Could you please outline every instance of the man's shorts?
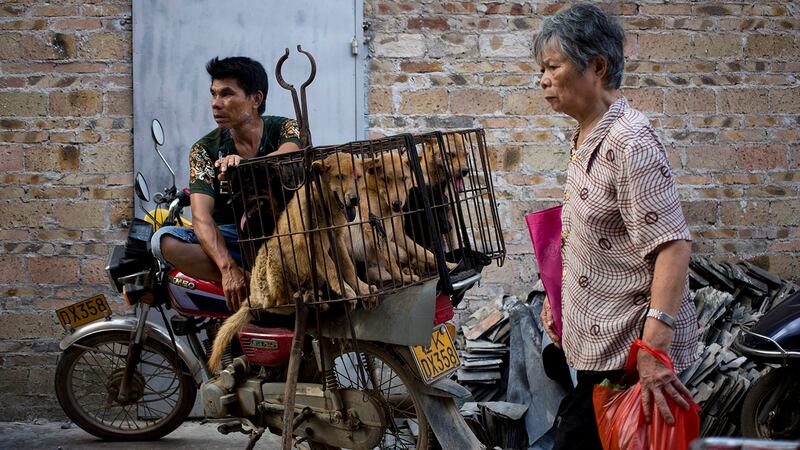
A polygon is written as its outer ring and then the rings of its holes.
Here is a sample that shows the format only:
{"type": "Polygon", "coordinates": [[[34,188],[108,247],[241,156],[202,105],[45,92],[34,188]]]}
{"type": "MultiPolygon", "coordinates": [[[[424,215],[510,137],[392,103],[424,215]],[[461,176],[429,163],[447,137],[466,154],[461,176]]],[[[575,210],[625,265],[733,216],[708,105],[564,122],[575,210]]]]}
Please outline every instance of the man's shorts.
{"type": "MultiPolygon", "coordinates": [[[[192,228],[171,226],[167,226],[159,229],[151,238],[151,250],[154,256],[161,264],[165,269],[172,269],[174,266],[164,259],[161,249],[161,238],[165,235],[169,235],[187,243],[199,244],[197,237],[192,228]]],[[[223,237],[230,255],[241,265],[242,262],[238,244],[238,237],[236,224],[227,224],[217,226],[223,237]]]]}

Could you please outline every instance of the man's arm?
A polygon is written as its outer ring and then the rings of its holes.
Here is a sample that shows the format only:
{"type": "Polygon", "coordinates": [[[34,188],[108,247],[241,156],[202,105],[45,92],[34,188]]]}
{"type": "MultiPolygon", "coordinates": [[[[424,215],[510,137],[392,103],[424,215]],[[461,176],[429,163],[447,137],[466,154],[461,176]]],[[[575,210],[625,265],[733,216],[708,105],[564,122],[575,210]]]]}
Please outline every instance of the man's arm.
{"type": "Polygon", "coordinates": [[[191,195],[191,204],[193,228],[203,250],[219,269],[223,289],[228,307],[233,310],[237,310],[242,302],[246,299],[246,282],[241,269],[238,264],[229,253],[223,237],[211,215],[214,208],[214,197],[204,194],[196,193],[191,195]]]}
{"type": "MultiPolygon", "coordinates": [[[[662,244],[657,250],[652,286],[650,307],[666,313],[675,318],[678,314],[683,298],[685,280],[691,253],[690,241],[678,240],[662,244]]],[[[655,404],[668,423],[673,423],[673,418],[667,406],[665,395],[672,397],[682,408],[688,409],[687,399],[691,399],[691,394],[679,380],[674,372],[665,366],[646,351],[639,351],[637,365],[642,385],[643,411],[647,420],[650,421],[651,401],[655,404]]],[[[650,347],[669,353],[673,338],[674,330],[662,321],[649,317],[645,321],[642,340],[650,347]]]]}
{"type": "Polygon", "coordinates": [[[279,148],[275,151],[268,156],[274,156],[293,152],[299,150],[299,146],[293,142],[286,142],[279,146],[279,148]]]}

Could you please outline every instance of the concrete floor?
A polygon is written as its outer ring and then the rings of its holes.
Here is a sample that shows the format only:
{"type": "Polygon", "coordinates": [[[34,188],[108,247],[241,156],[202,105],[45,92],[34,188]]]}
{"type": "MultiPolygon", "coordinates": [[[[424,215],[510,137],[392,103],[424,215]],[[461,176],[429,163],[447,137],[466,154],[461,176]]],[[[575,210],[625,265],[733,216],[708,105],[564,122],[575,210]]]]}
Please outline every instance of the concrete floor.
{"type": "MultiPolygon", "coordinates": [[[[81,449],[169,449],[173,450],[186,449],[241,450],[247,446],[248,437],[240,433],[236,434],[223,435],[217,432],[217,425],[211,423],[202,425],[198,422],[187,422],[169,435],[157,441],[145,442],[104,442],[85,432],[73,424],[68,429],[62,429],[63,422],[40,422],[34,423],[0,422],[0,449],[50,449],[54,450],[81,449]]],[[[256,449],[265,450],[277,450],[281,448],[281,438],[267,433],[257,442],[256,449]]]]}

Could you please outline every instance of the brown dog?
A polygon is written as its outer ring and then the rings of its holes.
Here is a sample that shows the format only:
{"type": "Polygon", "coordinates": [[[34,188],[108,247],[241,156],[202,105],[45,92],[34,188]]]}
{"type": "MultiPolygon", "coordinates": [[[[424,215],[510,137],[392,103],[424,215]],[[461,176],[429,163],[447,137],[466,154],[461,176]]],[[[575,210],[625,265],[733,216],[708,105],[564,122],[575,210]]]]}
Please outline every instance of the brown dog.
{"type": "Polygon", "coordinates": [[[215,338],[208,366],[213,370],[217,370],[222,356],[229,343],[251,320],[250,308],[267,308],[276,313],[290,314],[295,310],[290,304],[294,294],[300,292],[308,293],[314,276],[318,286],[327,285],[329,289],[342,298],[351,298],[373,292],[377,289],[358,279],[345,239],[345,225],[356,217],[359,202],[357,182],[362,176],[361,161],[347,154],[338,153],[312,164],[313,170],[319,175],[322,198],[316,185],[310,179],[297,191],[278,220],[275,234],[259,249],[251,276],[249,306],[244,305],[233,315],[226,320],[215,338]],[[317,273],[312,273],[309,255],[314,258],[317,273]],[[311,189],[311,205],[307,202],[306,189],[311,189]],[[334,227],[334,240],[330,239],[328,227],[334,227]],[[312,210],[312,223],[308,223],[308,209],[312,210]],[[314,239],[314,252],[311,256],[311,243],[314,239]],[[341,271],[342,277],[341,284],[337,270],[341,271]],[[338,262],[331,257],[336,254],[338,262]]]}
{"type": "Polygon", "coordinates": [[[425,140],[416,146],[420,155],[424,181],[428,190],[430,203],[433,208],[435,224],[429,224],[421,212],[423,203],[421,191],[416,187],[409,196],[407,210],[416,212],[407,216],[404,224],[406,232],[414,241],[427,248],[431,248],[435,239],[443,235],[448,248],[453,251],[458,245],[457,224],[453,217],[452,204],[454,200],[450,195],[457,195],[466,189],[465,177],[471,172],[470,155],[463,134],[444,134],[444,152],[440,151],[437,138],[425,140]],[[447,182],[452,175],[453,191],[448,189],[447,182]]]}
{"type": "Polygon", "coordinates": [[[363,160],[365,182],[360,185],[359,221],[360,225],[350,227],[354,260],[365,263],[367,281],[372,282],[410,281],[415,283],[419,278],[408,270],[403,271],[398,264],[399,258],[395,236],[402,233],[402,228],[396,230],[393,225],[391,216],[401,213],[409,190],[414,186],[410,162],[407,156],[401,156],[397,150],[363,160]]]}

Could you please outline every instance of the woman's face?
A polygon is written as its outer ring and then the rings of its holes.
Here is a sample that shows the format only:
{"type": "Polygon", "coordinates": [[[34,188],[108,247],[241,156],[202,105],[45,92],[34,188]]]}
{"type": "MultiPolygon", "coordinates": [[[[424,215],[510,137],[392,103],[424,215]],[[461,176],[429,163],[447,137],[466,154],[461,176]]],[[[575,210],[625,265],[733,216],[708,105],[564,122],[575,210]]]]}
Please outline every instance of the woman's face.
{"type": "Polygon", "coordinates": [[[551,42],[543,47],[541,61],[541,76],[540,85],[543,90],[544,97],[555,111],[564,113],[579,120],[592,106],[592,101],[597,95],[597,76],[588,67],[582,74],[567,56],[562,53],[557,44],[551,42]]]}

